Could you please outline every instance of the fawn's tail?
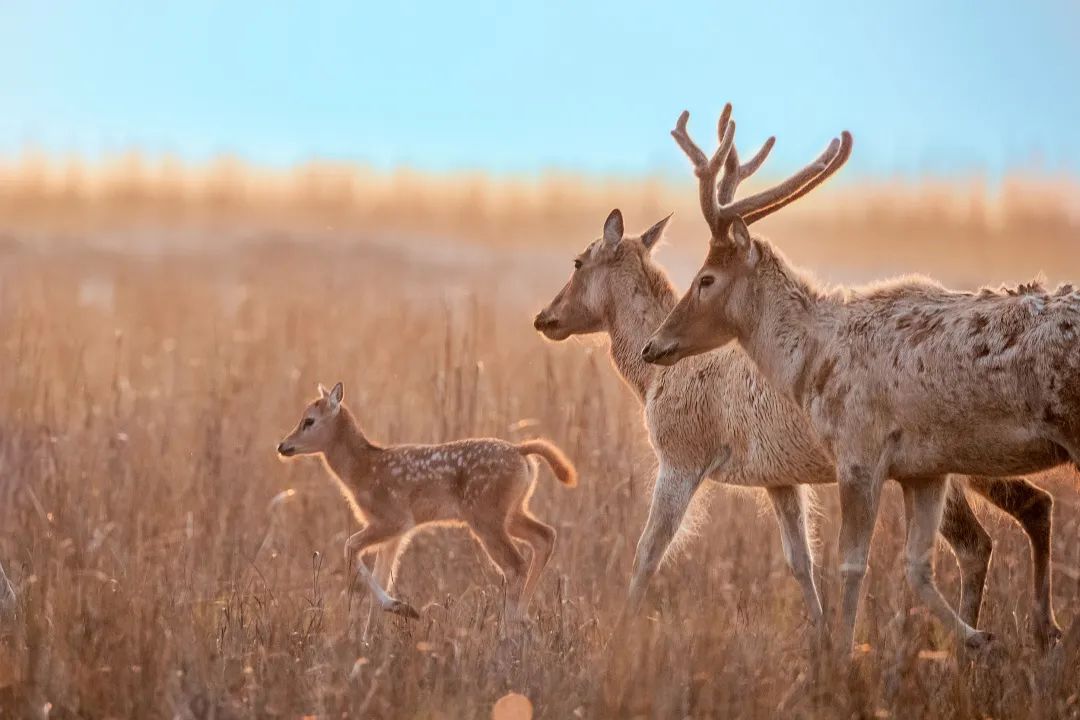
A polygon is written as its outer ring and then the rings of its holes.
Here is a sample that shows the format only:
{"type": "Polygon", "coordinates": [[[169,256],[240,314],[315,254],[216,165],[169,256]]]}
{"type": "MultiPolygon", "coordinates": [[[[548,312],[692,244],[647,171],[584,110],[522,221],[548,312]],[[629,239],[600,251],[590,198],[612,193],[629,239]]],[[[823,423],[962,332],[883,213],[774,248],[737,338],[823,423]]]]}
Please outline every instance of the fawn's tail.
{"type": "Polygon", "coordinates": [[[577,472],[573,465],[563,452],[551,442],[543,439],[534,439],[516,445],[517,450],[523,455],[537,455],[543,458],[549,465],[560,482],[569,487],[574,487],[577,483],[577,472]]]}

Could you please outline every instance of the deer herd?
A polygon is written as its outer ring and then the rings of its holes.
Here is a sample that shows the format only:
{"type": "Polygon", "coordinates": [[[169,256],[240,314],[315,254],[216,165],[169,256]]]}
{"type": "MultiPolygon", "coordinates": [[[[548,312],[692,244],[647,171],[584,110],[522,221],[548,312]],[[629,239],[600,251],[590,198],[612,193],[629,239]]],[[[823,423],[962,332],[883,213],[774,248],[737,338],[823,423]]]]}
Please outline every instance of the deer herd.
{"type": "MultiPolygon", "coordinates": [[[[817,287],[768,242],[750,234],[749,226],[805,195],[836,172],[850,156],[853,137],[844,131],[816,160],[778,185],[736,200],[739,184],[760,168],[773,147],[773,137],[745,164],[736,152],[730,104],[718,122],[718,148],[708,157],[689,136],[685,111],[671,134],[694,166],[701,210],[710,234],[707,258],[682,298],[652,255],[669,219],[665,218],[638,235],[626,234],[620,210],[610,212],[599,238],[577,255],[570,280],[535,318],[534,327],[551,341],[598,332],[609,336],[612,364],[640,401],[658,469],[647,521],[639,539],[623,619],[633,617],[703,481],[764,489],[777,517],[785,560],[800,586],[812,624],[825,629],[811,543],[813,485],[839,485],[840,624],[836,647],[850,650],[882,488],[890,477],[901,486],[906,516],[905,576],[915,597],[971,648],[984,646],[991,635],[977,629],[992,543],[968,501],[968,489],[1017,520],[1030,541],[1033,570],[1033,635],[1044,648],[1061,638],[1051,602],[1051,495],[1018,475],[1080,461],[1080,293],[1065,285],[1050,293],[1035,284],[1000,290],[952,291],[924,277],[907,277],[858,289],[817,287]],[[959,612],[940,595],[932,567],[938,532],[953,549],[961,570],[959,612]]],[[[494,439],[469,439],[437,445],[380,446],[368,440],[344,402],[340,382],[308,405],[294,431],[277,446],[281,456],[318,455],[363,527],[345,543],[345,554],[373,596],[368,626],[377,608],[415,618],[418,611],[391,595],[395,566],[410,535],[425,524],[466,525],[507,582],[508,617],[521,617],[554,550],[556,532],[527,509],[537,474],[533,455],[543,458],[565,486],[576,484],[575,469],[559,449],[543,439],[516,444],[494,439]],[[374,573],[360,556],[375,551],[374,573]]],[[[8,581],[0,567],[0,610],[14,605],[8,581]]]]}
{"type": "MultiPolygon", "coordinates": [[[[1061,638],[1051,599],[1052,495],[1017,475],[1080,461],[1080,293],[1065,285],[1051,294],[1037,285],[973,292],[951,291],[923,277],[907,277],[858,289],[819,288],[748,227],[808,193],[835,173],[851,156],[852,136],[842,132],[815,161],[774,187],[736,200],[739,184],[760,168],[774,145],[772,137],[744,164],[736,151],[730,104],[718,120],[718,147],[710,157],[688,135],[688,112],[681,115],[671,134],[694,166],[702,213],[711,235],[705,262],[682,298],[652,256],[669,217],[637,235],[627,235],[620,210],[610,212],[600,236],[576,257],[569,281],[535,318],[534,328],[556,342],[581,334],[606,333],[614,367],[640,400],[659,467],[645,527],[639,539],[622,621],[633,617],[703,481],[764,489],[777,517],[785,559],[800,586],[811,623],[825,631],[811,543],[812,486],[837,483],[839,492],[840,624],[835,646],[850,651],[883,484],[891,477],[902,489],[906,518],[905,576],[916,599],[971,649],[983,647],[992,637],[977,628],[993,543],[969,503],[967,489],[1014,518],[1028,535],[1033,566],[1033,635],[1043,649],[1061,638]],[[944,599],[935,583],[933,563],[938,532],[953,549],[961,570],[959,612],[944,599]]],[[[278,446],[281,455],[320,454],[364,529],[349,538],[344,551],[375,598],[372,606],[415,618],[417,611],[390,595],[393,568],[404,542],[421,524],[465,524],[506,580],[509,616],[520,617],[554,548],[555,532],[526,509],[537,471],[523,456],[542,456],[565,485],[574,485],[574,468],[558,449],[543,439],[516,445],[499,440],[471,439],[440,445],[378,446],[368,441],[343,403],[340,383],[310,404],[295,431],[278,446]],[[359,555],[377,549],[374,575],[359,555]],[[528,568],[517,544],[530,547],[528,568]]]]}

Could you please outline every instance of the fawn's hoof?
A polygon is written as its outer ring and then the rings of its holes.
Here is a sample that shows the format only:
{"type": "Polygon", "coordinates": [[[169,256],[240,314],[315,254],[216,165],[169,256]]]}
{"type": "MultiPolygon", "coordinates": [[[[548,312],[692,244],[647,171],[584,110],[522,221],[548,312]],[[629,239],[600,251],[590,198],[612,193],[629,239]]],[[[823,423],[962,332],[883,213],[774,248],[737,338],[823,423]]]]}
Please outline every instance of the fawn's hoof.
{"type": "Polygon", "coordinates": [[[982,649],[988,647],[993,641],[993,634],[985,631],[977,631],[966,639],[965,644],[967,648],[974,650],[982,649]]]}
{"type": "Polygon", "coordinates": [[[390,605],[385,608],[386,612],[397,614],[406,618],[415,620],[420,618],[420,614],[409,604],[399,600],[395,600],[390,605]]]}

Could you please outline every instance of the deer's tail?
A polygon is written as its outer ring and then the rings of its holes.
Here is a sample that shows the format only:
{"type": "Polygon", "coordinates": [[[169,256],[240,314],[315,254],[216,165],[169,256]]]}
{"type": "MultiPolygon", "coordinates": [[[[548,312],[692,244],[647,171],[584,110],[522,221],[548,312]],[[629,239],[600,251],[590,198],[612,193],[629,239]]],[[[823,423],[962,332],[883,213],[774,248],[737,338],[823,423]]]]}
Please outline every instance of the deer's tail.
{"type": "Polygon", "coordinates": [[[549,465],[560,482],[569,487],[574,487],[577,483],[577,472],[573,465],[563,452],[551,442],[543,439],[533,439],[516,445],[517,450],[524,456],[537,455],[543,458],[549,465]]]}

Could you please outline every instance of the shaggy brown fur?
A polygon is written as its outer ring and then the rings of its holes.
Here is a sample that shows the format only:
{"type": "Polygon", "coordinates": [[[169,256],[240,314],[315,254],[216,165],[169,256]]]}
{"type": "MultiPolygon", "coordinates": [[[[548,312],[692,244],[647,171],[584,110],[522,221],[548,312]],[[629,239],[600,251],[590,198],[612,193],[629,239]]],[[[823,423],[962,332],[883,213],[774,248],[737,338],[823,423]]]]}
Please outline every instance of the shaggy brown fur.
{"type": "Polygon", "coordinates": [[[516,444],[497,439],[468,439],[434,445],[407,445],[379,446],[369,441],[344,402],[341,382],[328,392],[320,386],[320,397],[307,406],[296,429],[277,446],[283,457],[318,454],[334,479],[363,529],[350,537],[345,546],[345,558],[358,557],[358,572],[383,610],[415,618],[420,615],[410,606],[390,595],[393,571],[407,537],[425,525],[450,524],[467,526],[507,581],[512,616],[524,613],[541,574],[552,554],[557,532],[533,516],[527,506],[536,481],[536,466],[525,456],[540,455],[552,468],[557,478],[568,487],[577,484],[576,472],[561,450],[542,438],[516,444]],[[368,571],[361,555],[378,548],[374,576],[368,571]],[[531,562],[527,563],[515,543],[523,543],[531,548],[531,562]]]}
{"type": "MultiPolygon", "coordinates": [[[[1080,298],[1071,289],[1051,295],[1029,287],[1006,292],[956,293],[915,277],[860,291],[822,292],[792,268],[770,244],[752,237],[740,216],[719,212],[703,187],[716,179],[698,166],[704,213],[713,231],[709,256],[690,288],[642,351],[648,361],[667,364],[737,339],[773,386],[803,407],[836,463],[842,508],[840,544],[844,582],[841,609],[845,638],[850,644],[882,485],[888,476],[902,482],[908,518],[907,572],[912,588],[934,613],[972,645],[983,645],[989,637],[958,618],[937,590],[932,571],[933,535],[940,521],[949,472],[991,475],[1044,470],[1068,459],[1080,460],[1080,371],[1074,327],[1080,326],[1080,298]]],[[[1048,614],[1041,629],[1050,640],[1060,632],[1048,614]]],[[[840,144],[850,149],[850,135],[840,144]]]]}
{"type": "MultiPolygon", "coordinates": [[[[766,487],[779,521],[785,556],[802,589],[810,616],[818,622],[822,611],[814,578],[805,483],[835,483],[836,472],[804,413],[784,395],[771,388],[742,349],[732,345],[667,368],[648,365],[639,352],[647,337],[676,304],[676,290],[651,255],[665,229],[666,218],[638,237],[623,237],[621,212],[615,210],[605,224],[605,234],[574,259],[576,267],[567,284],[533,322],[552,341],[595,332],[608,333],[613,364],[644,404],[645,418],[660,467],[646,528],[640,537],[627,609],[635,611],[652,575],[659,566],[702,479],[733,485],[766,487]]],[[[949,495],[942,533],[956,553],[962,572],[961,614],[972,625],[977,624],[992,543],[971,509],[959,485],[949,495]]],[[[1030,536],[1036,568],[1037,608],[1049,608],[1049,584],[1040,584],[1048,576],[1050,495],[1021,479],[972,479],[969,486],[1017,518],[1030,536]]]]}

